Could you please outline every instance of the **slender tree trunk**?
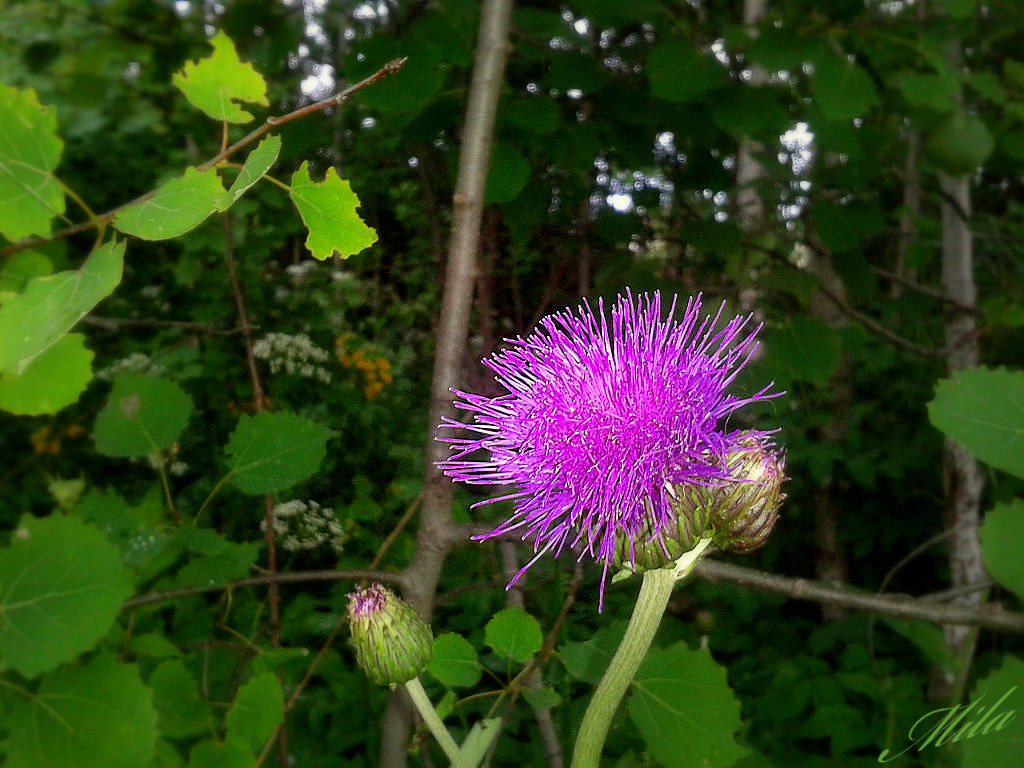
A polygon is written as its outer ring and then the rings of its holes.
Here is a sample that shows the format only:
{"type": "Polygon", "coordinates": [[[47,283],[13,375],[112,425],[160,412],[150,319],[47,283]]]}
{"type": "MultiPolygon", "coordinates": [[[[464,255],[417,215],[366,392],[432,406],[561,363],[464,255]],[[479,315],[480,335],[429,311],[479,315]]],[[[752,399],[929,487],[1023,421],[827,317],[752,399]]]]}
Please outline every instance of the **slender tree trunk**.
{"type": "MultiPolygon", "coordinates": [[[[453,202],[453,220],[437,340],[426,451],[424,494],[414,558],[403,574],[406,598],[422,617],[429,620],[444,558],[453,544],[451,510],[452,484],[437,471],[435,462],[445,457],[444,446],[436,441],[434,430],[444,416],[452,413],[450,388],[457,384],[457,375],[464,357],[481,225],[484,195],[498,101],[508,50],[512,0],[484,0],[480,14],[477,49],[463,130],[459,171],[453,202]]],[[[384,716],[380,768],[400,768],[404,766],[412,719],[404,696],[396,693],[390,700],[384,716]]]]}
{"type": "MultiPolygon", "coordinates": [[[[966,175],[955,177],[940,173],[940,183],[944,196],[942,207],[942,288],[952,302],[947,307],[944,322],[944,332],[947,349],[947,368],[951,372],[977,366],[979,361],[975,317],[967,308],[974,308],[977,298],[973,270],[973,240],[968,221],[970,213],[970,178],[966,175]]],[[[984,486],[984,475],[976,460],[952,440],[947,439],[944,446],[943,465],[944,521],[950,531],[949,552],[952,588],[978,583],[987,576],[981,554],[979,531],[981,497],[984,486]]],[[[961,694],[957,689],[965,678],[973,651],[973,635],[968,626],[952,625],[944,628],[947,645],[960,658],[959,683],[950,674],[933,679],[932,694],[939,701],[961,694]]],[[[962,603],[976,607],[984,597],[982,592],[971,592],[957,599],[962,603]]]]}

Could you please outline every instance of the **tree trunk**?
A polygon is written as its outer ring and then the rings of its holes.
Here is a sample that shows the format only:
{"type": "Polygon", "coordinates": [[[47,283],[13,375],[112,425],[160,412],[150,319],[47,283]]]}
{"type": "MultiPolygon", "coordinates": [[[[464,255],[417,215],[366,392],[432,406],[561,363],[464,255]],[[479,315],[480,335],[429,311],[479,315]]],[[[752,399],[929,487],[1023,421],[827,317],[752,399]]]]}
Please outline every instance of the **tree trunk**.
{"type": "MultiPolygon", "coordinates": [[[[453,203],[453,222],[438,329],[427,438],[424,492],[414,558],[402,575],[407,600],[423,618],[429,621],[443,561],[453,542],[450,509],[453,492],[451,483],[437,470],[435,462],[445,457],[444,445],[435,441],[435,429],[443,417],[452,413],[450,388],[457,384],[457,374],[464,358],[481,225],[485,187],[500,89],[509,47],[508,38],[513,0],[484,0],[481,10],[476,54],[462,137],[460,163],[453,203]]],[[[390,699],[383,720],[380,768],[400,768],[405,765],[412,718],[404,695],[396,693],[390,699]]]]}

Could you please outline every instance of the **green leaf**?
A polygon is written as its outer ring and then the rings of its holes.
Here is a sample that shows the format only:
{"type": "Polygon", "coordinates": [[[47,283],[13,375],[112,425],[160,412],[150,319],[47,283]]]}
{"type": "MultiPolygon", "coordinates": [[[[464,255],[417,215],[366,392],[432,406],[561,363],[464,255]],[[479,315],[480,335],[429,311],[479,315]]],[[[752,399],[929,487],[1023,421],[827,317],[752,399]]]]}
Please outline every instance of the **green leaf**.
{"type": "Polygon", "coordinates": [[[239,199],[243,194],[266,174],[277,160],[282,143],[281,139],[275,135],[271,135],[264,138],[253,151],[249,153],[242,168],[229,189],[228,194],[221,206],[222,210],[227,208],[239,199]]]}
{"type": "Polygon", "coordinates": [[[133,590],[117,550],[97,528],[72,517],[57,513],[43,519],[25,515],[12,535],[11,544],[0,552],[0,660],[27,678],[32,678],[94,647],[110,628],[119,612],[121,604],[133,590]]]}
{"type": "Polygon", "coordinates": [[[1009,504],[998,503],[986,514],[980,533],[983,560],[993,579],[1024,600],[1024,569],[1021,565],[1021,542],[1024,542],[1024,500],[1016,499],[1009,504]]]}
{"type": "Polygon", "coordinates": [[[180,587],[204,586],[222,583],[249,576],[263,543],[259,541],[242,543],[231,542],[225,539],[222,547],[217,552],[204,555],[185,564],[176,574],[175,583],[180,587]]]}
{"type": "Polygon", "coordinates": [[[978,682],[971,696],[971,701],[976,702],[975,711],[984,706],[986,714],[972,718],[969,713],[967,718],[980,728],[977,732],[972,729],[959,740],[963,750],[963,768],[1019,768],[1020,757],[1024,752],[1024,719],[1021,715],[1024,710],[1024,662],[1019,658],[1007,655],[999,668],[978,682]]]}
{"type": "Polygon", "coordinates": [[[376,232],[365,224],[356,211],[360,203],[348,182],[340,178],[334,168],[329,168],[322,184],[313,182],[308,173],[308,163],[304,162],[292,176],[290,196],[309,232],[306,245],[314,257],[322,261],[330,257],[336,252],[344,259],[377,242],[376,232]]]}
{"type": "Polygon", "coordinates": [[[471,644],[460,635],[448,631],[434,639],[433,654],[427,670],[432,676],[448,688],[468,688],[478,683],[481,675],[481,668],[476,651],[471,644]]]}
{"type": "Polygon", "coordinates": [[[838,366],[841,347],[839,335],[824,321],[806,317],[794,317],[782,328],[773,329],[765,343],[768,353],[762,363],[763,368],[768,370],[768,378],[774,379],[787,388],[798,382],[807,382],[820,388],[828,385],[838,366]]]}
{"type": "Polygon", "coordinates": [[[960,87],[957,78],[949,74],[942,75],[909,71],[903,71],[896,74],[894,81],[905,101],[911,106],[943,113],[957,108],[960,87]]]}
{"type": "Polygon", "coordinates": [[[192,399],[175,383],[166,379],[144,376],[125,376],[115,380],[113,388],[106,404],[97,417],[93,433],[97,449],[102,454],[114,457],[139,457],[156,453],[171,445],[180,435],[186,426],[193,410],[192,399]]]}
{"type": "Polygon", "coordinates": [[[200,170],[188,166],[183,176],[169,180],[156,190],[152,196],[119,211],[113,221],[114,226],[122,232],[146,240],[160,240],[173,238],[192,230],[212,214],[226,205],[226,194],[221,181],[215,169],[200,170]]]}
{"type": "Polygon", "coordinates": [[[191,750],[188,768],[256,768],[256,757],[241,745],[231,742],[220,742],[208,740],[199,743],[191,750]]]}
{"type": "Polygon", "coordinates": [[[5,723],[7,734],[5,768],[137,768],[146,764],[153,754],[157,737],[157,715],[151,701],[151,691],[142,683],[136,666],[121,663],[107,653],[81,666],[66,666],[48,674],[43,678],[36,695],[30,698],[10,697],[10,709],[5,723]]]}
{"type": "Polygon", "coordinates": [[[824,55],[816,60],[811,88],[814,100],[825,119],[835,121],[848,121],[862,116],[879,103],[878,93],[868,74],[859,66],[835,55],[824,55]]]}
{"type": "Polygon", "coordinates": [[[544,688],[534,689],[528,688],[523,691],[523,696],[532,707],[537,708],[552,708],[558,706],[561,702],[561,698],[557,692],[551,687],[542,687],[544,688]]]}
{"type": "Polygon", "coordinates": [[[926,659],[942,671],[952,673],[955,668],[956,661],[946,642],[945,637],[941,629],[929,623],[919,620],[912,620],[908,621],[881,616],[878,618],[895,632],[908,640],[920,650],[926,659]]]}
{"type": "Polygon", "coordinates": [[[51,232],[51,218],[64,212],[64,190],[52,174],[60,160],[63,144],[57,135],[57,113],[55,107],[41,107],[33,90],[20,91],[0,82],[0,233],[12,242],[34,235],[46,236],[51,232]]]}
{"type": "Polygon", "coordinates": [[[265,672],[254,676],[240,688],[226,717],[227,741],[247,745],[256,752],[260,751],[272,736],[284,718],[284,700],[281,686],[275,674],[271,672],[265,672]]]}
{"type": "Polygon", "coordinates": [[[706,649],[692,651],[683,643],[678,643],[669,648],[649,653],[637,673],[628,705],[630,715],[648,747],[659,761],[669,768],[688,768],[697,765],[707,768],[726,768],[749,752],[735,742],[734,734],[742,727],[740,706],[726,680],[726,669],[717,664],[706,649]]]}
{"type": "Polygon", "coordinates": [[[100,301],[111,293],[121,279],[123,263],[124,245],[111,242],[96,248],[78,271],[64,271],[56,274],[31,279],[23,293],[6,298],[0,308],[0,374],[21,374],[35,358],[51,346],[100,301]]]}
{"type": "Polygon", "coordinates": [[[956,441],[977,458],[993,467],[1024,478],[1024,372],[999,369],[976,368],[959,371],[950,379],[939,381],[936,386],[936,396],[928,405],[929,419],[935,427],[956,441]]]}
{"type": "Polygon", "coordinates": [[[228,464],[232,471],[234,485],[244,493],[255,495],[283,490],[311,476],[318,470],[326,452],[326,442],[330,435],[329,430],[311,421],[288,412],[263,412],[253,416],[243,415],[231,436],[225,450],[229,457],[228,464]]]}
{"type": "Polygon", "coordinates": [[[521,662],[529,661],[541,647],[544,638],[537,620],[521,608],[513,607],[498,612],[485,626],[485,643],[491,647],[497,655],[521,662]]]}
{"type": "Polygon", "coordinates": [[[15,294],[23,292],[32,278],[46,276],[52,273],[53,265],[49,258],[42,254],[31,250],[26,250],[9,256],[0,271],[0,305],[5,298],[4,293],[15,294]]]}
{"type": "Polygon", "coordinates": [[[19,377],[0,377],[0,409],[19,415],[32,415],[51,414],[77,401],[79,397],[91,380],[93,352],[84,347],[85,336],[79,334],[67,334],[31,361],[19,377]]]}
{"type": "Polygon", "coordinates": [[[510,202],[516,198],[525,186],[530,177],[530,166],[524,155],[511,144],[500,142],[495,145],[489,168],[485,194],[485,204],[510,202]]]}
{"type": "Polygon", "coordinates": [[[958,175],[972,173],[988,159],[995,147],[994,139],[983,121],[976,115],[958,110],[948,114],[929,129],[925,143],[926,154],[939,168],[951,174],[958,175]]]}
{"type": "Polygon", "coordinates": [[[172,76],[172,83],[185,95],[189,102],[215,120],[236,123],[246,123],[253,119],[252,114],[240,108],[239,103],[270,106],[266,96],[266,84],[263,78],[250,64],[241,62],[234,45],[224,32],[220,31],[210,41],[214,51],[208,58],[186,63],[182,71],[172,76]]]}
{"type": "Polygon", "coordinates": [[[163,663],[154,670],[149,680],[149,684],[153,690],[153,703],[158,715],[158,723],[160,732],[163,737],[171,739],[182,739],[204,734],[211,734],[214,730],[214,723],[209,707],[200,696],[196,680],[180,660],[176,659],[163,663]]]}
{"type": "Polygon", "coordinates": [[[623,622],[596,631],[588,640],[580,642],[572,641],[566,643],[560,648],[559,656],[568,673],[573,678],[594,685],[599,682],[622,639],[625,627],[623,622]]]}
{"type": "Polygon", "coordinates": [[[475,722],[461,745],[459,750],[466,764],[470,766],[477,766],[481,765],[494,740],[501,731],[502,718],[483,718],[475,722]]]}
{"type": "Polygon", "coordinates": [[[651,86],[651,93],[656,97],[672,103],[688,103],[696,100],[708,92],[728,83],[727,70],[709,54],[701,52],[690,42],[676,38],[670,38],[656,44],[651,51],[647,61],[646,70],[651,86]]]}
{"type": "Polygon", "coordinates": [[[1007,82],[1019,89],[1024,89],[1024,62],[1019,61],[1011,58],[1004,58],[1002,64],[1003,75],[1007,82]]]}

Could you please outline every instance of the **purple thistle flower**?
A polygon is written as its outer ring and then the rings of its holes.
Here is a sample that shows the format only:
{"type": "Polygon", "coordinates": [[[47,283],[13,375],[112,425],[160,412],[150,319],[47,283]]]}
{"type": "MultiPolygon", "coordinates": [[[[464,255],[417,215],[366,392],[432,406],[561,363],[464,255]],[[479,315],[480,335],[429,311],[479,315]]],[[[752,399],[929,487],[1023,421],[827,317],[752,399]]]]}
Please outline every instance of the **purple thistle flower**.
{"type": "Polygon", "coordinates": [[[544,554],[582,545],[582,553],[603,564],[602,586],[614,556],[617,536],[632,540],[642,534],[662,544],[674,527],[670,484],[687,482],[715,486],[732,480],[725,456],[755,432],[724,431],[721,424],[736,410],[749,403],[775,396],[766,387],[748,398],[737,398],[726,391],[757,347],[758,326],[751,328],[751,317],[737,317],[715,332],[725,302],[714,317],[701,315],[701,296],[689,300],[682,318],[674,323],[675,299],[663,322],[659,292],[634,297],[628,290],[612,308],[610,328],[601,301],[596,315],[588,304],[548,316],[530,336],[507,340],[511,346],[482,361],[509,393],[491,398],[456,390],[456,407],[474,413],[471,425],[445,418],[442,427],[467,430],[472,437],[439,437],[453,446],[453,455],[438,464],[447,476],[468,484],[513,485],[512,493],[480,502],[473,507],[508,499],[515,501],[512,516],[480,540],[514,531],[533,541],[535,557],[515,575],[509,587],[544,554]],[[483,449],[488,457],[474,456],[483,449]]]}

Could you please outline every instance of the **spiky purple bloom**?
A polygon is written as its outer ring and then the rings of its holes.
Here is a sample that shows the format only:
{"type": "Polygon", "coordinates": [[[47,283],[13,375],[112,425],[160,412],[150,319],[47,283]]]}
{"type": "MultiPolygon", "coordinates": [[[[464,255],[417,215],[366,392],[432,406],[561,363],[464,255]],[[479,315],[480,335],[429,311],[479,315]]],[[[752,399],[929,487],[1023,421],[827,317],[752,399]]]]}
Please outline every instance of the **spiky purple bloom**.
{"type": "Polygon", "coordinates": [[[511,485],[515,491],[473,506],[513,499],[514,514],[482,539],[518,530],[534,543],[535,557],[514,576],[512,584],[544,554],[582,545],[581,558],[587,554],[603,564],[605,576],[613,560],[617,536],[631,540],[642,534],[663,544],[666,530],[673,527],[669,484],[688,483],[716,485],[733,481],[725,457],[752,433],[725,429],[728,416],[746,404],[773,396],[767,387],[744,399],[726,392],[757,347],[757,332],[750,317],[736,317],[716,331],[725,303],[714,317],[701,314],[701,295],[689,300],[681,318],[675,322],[675,297],[664,321],[659,292],[634,297],[629,291],[612,307],[610,327],[601,301],[596,314],[588,304],[545,317],[530,336],[507,340],[510,346],[483,361],[508,393],[492,398],[456,390],[456,407],[474,413],[472,425],[445,418],[444,427],[468,430],[472,437],[439,437],[453,446],[453,455],[438,464],[448,477],[471,484],[511,485]]]}

